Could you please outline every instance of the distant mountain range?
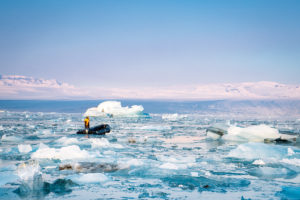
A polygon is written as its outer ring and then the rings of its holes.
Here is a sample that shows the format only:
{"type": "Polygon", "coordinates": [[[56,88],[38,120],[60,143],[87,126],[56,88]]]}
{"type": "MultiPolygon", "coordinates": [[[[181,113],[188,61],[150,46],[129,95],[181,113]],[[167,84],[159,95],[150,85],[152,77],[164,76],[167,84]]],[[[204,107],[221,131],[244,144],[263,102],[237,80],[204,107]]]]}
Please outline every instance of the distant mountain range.
{"type": "Polygon", "coordinates": [[[80,97],[82,92],[73,86],[66,83],[61,83],[53,79],[51,80],[43,79],[39,79],[30,77],[15,75],[7,76],[9,75],[0,75],[0,98],[3,99],[69,99],[75,97],[80,97]]]}
{"type": "Polygon", "coordinates": [[[300,99],[300,85],[290,85],[267,81],[257,82],[230,83],[216,84],[189,85],[153,88],[155,87],[116,88],[112,88],[94,87],[89,89],[76,87],[66,83],[62,83],[53,79],[49,80],[15,75],[0,75],[0,99],[82,99],[117,98],[148,99],[167,99],[190,100],[220,100],[224,99],[229,100],[259,100],[282,99],[291,99],[296,100],[300,99]]]}

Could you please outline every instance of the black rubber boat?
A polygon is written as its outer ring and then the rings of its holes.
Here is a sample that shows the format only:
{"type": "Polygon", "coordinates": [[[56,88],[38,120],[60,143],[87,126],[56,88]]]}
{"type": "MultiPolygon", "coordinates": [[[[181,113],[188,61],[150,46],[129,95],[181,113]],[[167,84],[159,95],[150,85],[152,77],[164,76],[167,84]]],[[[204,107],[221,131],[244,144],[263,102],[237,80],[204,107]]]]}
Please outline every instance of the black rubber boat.
{"type": "Polygon", "coordinates": [[[86,131],[86,129],[82,129],[77,131],[77,134],[88,134],[101,135],[105,135],[105,134],[110,132],[111,129],[109,125],[107,124],[103,124],[90,128],[86,131]]]}

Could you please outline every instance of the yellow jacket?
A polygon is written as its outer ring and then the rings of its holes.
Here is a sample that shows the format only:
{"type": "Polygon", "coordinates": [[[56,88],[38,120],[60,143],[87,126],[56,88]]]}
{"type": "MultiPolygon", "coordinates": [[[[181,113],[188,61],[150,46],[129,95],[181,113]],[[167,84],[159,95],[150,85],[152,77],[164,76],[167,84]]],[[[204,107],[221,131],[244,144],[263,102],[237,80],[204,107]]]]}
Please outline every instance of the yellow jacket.
{"type": "Polygon", "coordinates": [[[89,118],[85,118],[84,120],[85,128],[89,128],[89,118]]]}

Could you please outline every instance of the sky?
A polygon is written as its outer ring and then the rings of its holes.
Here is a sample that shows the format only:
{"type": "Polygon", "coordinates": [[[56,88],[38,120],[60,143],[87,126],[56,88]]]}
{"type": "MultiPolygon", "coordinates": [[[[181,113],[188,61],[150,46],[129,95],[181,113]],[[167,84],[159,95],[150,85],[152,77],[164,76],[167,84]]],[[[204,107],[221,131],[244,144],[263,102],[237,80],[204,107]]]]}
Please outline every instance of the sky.
{"type": "Polygon", "coordinates": [[[228,0],[224,1],[204,0],[105,0],[48,0],[25,0],[0,0],[0,75],[22,75],[32,77],[48,79],[55,79],[79,87],[159,87],[177,86],[199,84],[271,81],[287,84],[300,84],[300,1],[294,0],[228,0]]]}

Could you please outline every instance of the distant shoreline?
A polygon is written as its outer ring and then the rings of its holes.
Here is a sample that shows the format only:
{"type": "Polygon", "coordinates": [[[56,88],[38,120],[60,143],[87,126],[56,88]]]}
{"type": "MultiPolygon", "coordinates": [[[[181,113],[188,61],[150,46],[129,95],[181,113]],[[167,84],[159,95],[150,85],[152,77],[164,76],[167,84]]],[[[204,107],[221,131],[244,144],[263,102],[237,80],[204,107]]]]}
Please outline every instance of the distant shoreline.
{"type": "MultiPolygon", "coordinates": [[[[161,114],[166,113],[191,114],[216,115],[242,115],[264,116],[266,117],[271,116],[294,117],[300,117],[300,100],[224,100],[202,101],[180,101],[172,100],[174,101],[146,100],[116,100],[121,102],[123,107],[135,105],[143,105],[145,113],[161,114]]],[[[31,112],[47,112],[70,113],[84,113],[89,108],[98,106],[102,102],[107,100],[0,100],[0,110],[18,112],[22,112],[26,111],[31,112]]]]}

